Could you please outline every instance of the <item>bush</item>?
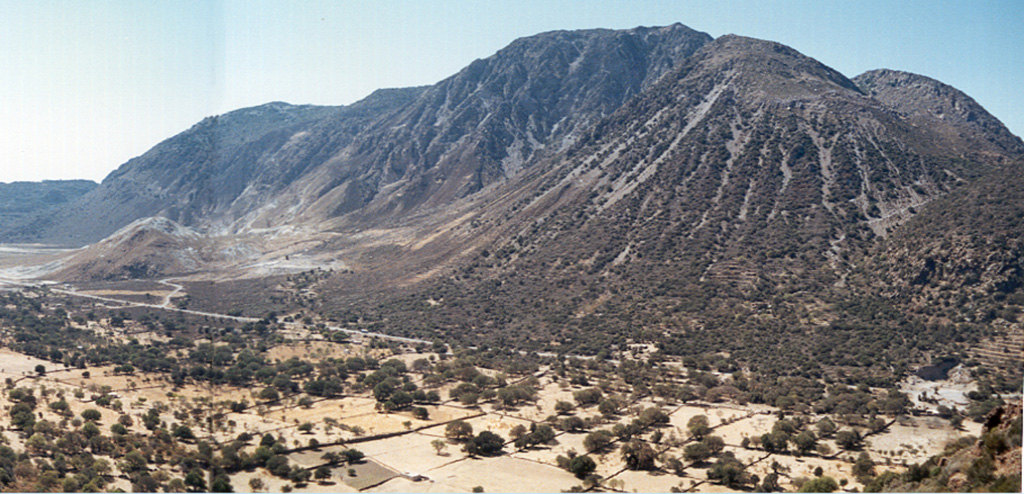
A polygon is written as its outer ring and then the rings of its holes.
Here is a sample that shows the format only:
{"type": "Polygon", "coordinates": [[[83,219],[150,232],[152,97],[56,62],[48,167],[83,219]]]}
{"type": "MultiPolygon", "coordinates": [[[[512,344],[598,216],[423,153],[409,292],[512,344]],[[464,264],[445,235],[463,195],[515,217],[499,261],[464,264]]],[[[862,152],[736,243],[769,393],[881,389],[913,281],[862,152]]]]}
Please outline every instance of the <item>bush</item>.
{"type": "Polygon", "coordinates": [[[834,478],[827,476],[823,476],[805,482],[800,488],[798,492],[816,492],[821,493],[838,491],[839,486],[834,478]]]}

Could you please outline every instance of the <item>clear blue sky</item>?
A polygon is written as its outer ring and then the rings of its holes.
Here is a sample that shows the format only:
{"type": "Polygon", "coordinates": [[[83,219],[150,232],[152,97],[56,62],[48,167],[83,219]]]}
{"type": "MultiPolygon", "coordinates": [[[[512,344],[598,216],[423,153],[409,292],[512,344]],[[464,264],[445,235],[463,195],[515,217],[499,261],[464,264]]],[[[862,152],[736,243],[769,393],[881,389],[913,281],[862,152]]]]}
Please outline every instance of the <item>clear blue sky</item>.
{"type": "Polygon", "coordinates": [[[1019,136],[1024,130],[1024,1],[975,2],[911,1],[571,1],[553,0],[260,2],[256,1],[74,1],[2,0],[0,8],[0,181],[83,178],[98,180],[124,162],[209,115],[272,101],[331,105],[352,103],[378,88],[431,84],[452,74],[476,58],[487,57],[516,38],[554,29],[624,28],[680,23],[715,36],[732,33],[783,42],[851,77],[873,68],[892,68],[924,74],[966,91],[1019,136]]]}

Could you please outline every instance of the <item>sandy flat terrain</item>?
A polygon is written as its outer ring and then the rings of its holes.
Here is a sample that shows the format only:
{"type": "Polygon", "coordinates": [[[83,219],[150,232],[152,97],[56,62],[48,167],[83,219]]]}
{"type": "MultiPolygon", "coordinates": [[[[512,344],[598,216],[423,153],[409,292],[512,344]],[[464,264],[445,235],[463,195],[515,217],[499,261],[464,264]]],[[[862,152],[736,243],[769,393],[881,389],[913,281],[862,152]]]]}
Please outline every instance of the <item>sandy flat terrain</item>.
{"type": "Polygon", "coordinates": [[[536,463],[525,460],[502,456],[492,458],[472,459],[456,462],[424,474],[436,482],[451,486],[458,491],[471,491],[474,486],[482,486],[486,492],[558,492],[580,483],[573,475],[556,467],[536,463]]]}
{"type": "Polygon", "coordinates": [[[40,364],[45,366],[48,371],[63,369],[63,365],[14,352],[4,348],[0,350],[0,376],[16,379],[23,376],[36,374],[35,367],[40,364]]]}
{"type": "MultiPolygon", "coordinates": [[[[920,463],[941,452],[947,443],[961,437],[966,433],[953,430],[946,421],[936,417],[909,417],[892,425],[888,431],[868,438],[868,449],[877,462],[883,458],[891,459],[894,463],[903,464],[920,463]]],[[[982,425],[969,420],[963,422],[967,434],[980,435],[982,425]]]]}

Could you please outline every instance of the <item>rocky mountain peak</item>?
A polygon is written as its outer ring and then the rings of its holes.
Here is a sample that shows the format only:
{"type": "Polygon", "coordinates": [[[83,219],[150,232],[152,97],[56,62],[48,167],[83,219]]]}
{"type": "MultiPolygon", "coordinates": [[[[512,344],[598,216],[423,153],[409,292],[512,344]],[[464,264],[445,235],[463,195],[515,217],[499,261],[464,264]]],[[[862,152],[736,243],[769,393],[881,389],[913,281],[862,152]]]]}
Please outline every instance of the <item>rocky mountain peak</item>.
{"type": "Polygon", "coordinates": [[[702,75],[712,76],[720,80],[728,80],[734,88],[742,92],[751,92],[754,99],[769,101],[774,100],[785,101],[818,97],[839,91],[861,93],[860,88],[852,81],[837,71],[787,46],[775,42],[735,35],[725,35],[702,47],[677,73],[679,77],[693,78],[702,75]]]}
{"type": "Polygon", "coordinates": [[[971,142],[962,143],[964,147],[994,148],[994,152],[1024,154],[1024,144],[1019,137],[1015,136],[971,97],[956,88],[922,75],[887,69],[879,69],[866,72],[854,78],[855,82],[874,99],[893,109],[917,124],[924,126],[938,121],[965,134],[964,138],[971,142]],[[984,138],[969,138],[984,133],[984,138]]]}

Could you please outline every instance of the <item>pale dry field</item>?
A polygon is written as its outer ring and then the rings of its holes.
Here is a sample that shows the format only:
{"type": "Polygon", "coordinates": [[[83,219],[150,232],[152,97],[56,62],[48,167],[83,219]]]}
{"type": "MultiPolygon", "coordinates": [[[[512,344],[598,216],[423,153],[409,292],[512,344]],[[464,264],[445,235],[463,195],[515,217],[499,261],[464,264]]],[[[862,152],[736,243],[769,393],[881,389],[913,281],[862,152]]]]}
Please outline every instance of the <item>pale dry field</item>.
{"type": "MultiPolygon", "coordinates": [[[[252,397],[262,386],[243,388],[186,385],[175,389],[157,374],[113,375],[113,366],[66,370],[56,364],[0,349],[0,376],[20,380],[17,385],[64,395],[75,417],[90,407],[101,412],[100,428],[107,430],[122,413],[90,402],[102,386],[108,386],[121,402],[123,412],[135,419],[131,429],[146,434],[140,416],[157,403],[168,407],[161,417],[171,428],[179,422],[173,412],[188,412],[207,403],[246,400],[253,406],[241,413],[226,412],[215,435],[219,441],[229,441],[244,431],[257,436],[268,433],[282,437],[289,447],[307,446],[313,438],[321,444],[359,441],[341,446],[325,446],[288,455],[292,463],[310,469],[323,464],[322,454],[352,447],[366,454],[367,462],[352,466],[358,474],[350,478],[347,465],[336,467],[327,483],[312,481],[296,490],[306,492],[467,492],[480,485],[488,492],[558,492],[583,482],[557,466],[557,456],[586,453],[583,443],[587,433],[558,433],[554,442],[519,452],[509,443],[500,457],[468,458],[460,445],[448,442],[439,455],[431,443],[444,437],[444,423],[465,417],[476,433],[489,429],[508,441],[511,429],[517,425],[527,427],[556,413],[553,406],[560,400],[576,404],[572,393],[586,388],[564,386],[542,377],[537,402],[510,409],[500,409],[489,403],[470,408],[453,403],[426,406],[429,419],[414,419],[410,412],[383,413],[368,392],[330,399],[316,399],[310,407],[298,407],[294,396],[268,407],[252,397]],[[48,369],[46,376],[36,377],[35,366],[41,364],[48,369]],[[312,423],[311,432],[298,431],[299,424],[312,423]],[[370,436],[398,433],[394,437],[366,440],[370,436]],[[82,399],[72,397],[76,388],[86,392],[82,399]]],[[[621,414],[593,428],[610,429],[617,423],[629,423],[640,409],[658,405],[669,414],[669,424],[659,428],[666,438],[655,449],[662,450],[672,439],[688,439],[687,424],[692,417],[703,414],[731,452],[748,466],[748,472],[764,479],[775,461],[789,472],[779,481],[789,489],[793,478],[813,476],[814,468],[821,467],[825,474],[847,482],[846,489],[864,487],[852,476],[850,459],[858,453],[842,453],[835,459],[768,452],[739,448],[740,441],[769,432],[777,419],[777,409],[763,405],[699,404],[668,405],[648,398],[632,404],[621,414]]],[[[922,461],[942,450],[947,441],[980,432],[980,424],[965,422],[965,431],[954,431],[945,420],[907,417],[894,424],[888,431],[868,438],[865,449],[878,464],[875,471],[903,469],[902,465],[922,461]]],[[[609,450],[592,455],[598,464],[596,473],[605,478],[604,485],[629,492],[664,492],[674,487],[691,488],[696,492],[723,492],[729,489],[706,481],[706,470],[714,461],[687,467],[683,476],[661,472],[627,471],[616,442],[609,450]]],[[[361,346],[320,342],[303,342],[278,346],[269,352],[270,360],[341,358],[368,353],[361,346]]],[[[237,492],[250,492],[249,480],[259,477],[272,493],[292,484],[260,470],[233,474],[232,483],[237,492]]],[[[596,406],[574,408],[573,414],[587,419],[600,416],[596,406]]],[[[2,432],[13,447],[24,447],[16,431],[2,432]]],[[[397,357],[408,364],[432,354],[409,353],[397,357]]],[[[46,419],[56,422],[60,419],[44,407],[38,407],[46,419]]],[[[455,384],[448,383],[438,389],[444,400],[455,384]]],[[[681,457],[685,445],[667,450],[673,457],[681,457]]],[[[374,353],[383,360],[391,357],[383,350],[374,353]]],[[[820,441],[839,451],[832,440],[820,441]]],[[[252,441],[246,450],[255,450],[258,441],[252,441]]],[[[0,406],[11,406],[5,399],[0,399],[0,406]]],[[[640,436],[649,440],[651,430],[640,436]]],[[[5,414],[0,424],[10,423],[5,414]]],[[[192,422],[196,435],[202,431],[192,422]]]]}

